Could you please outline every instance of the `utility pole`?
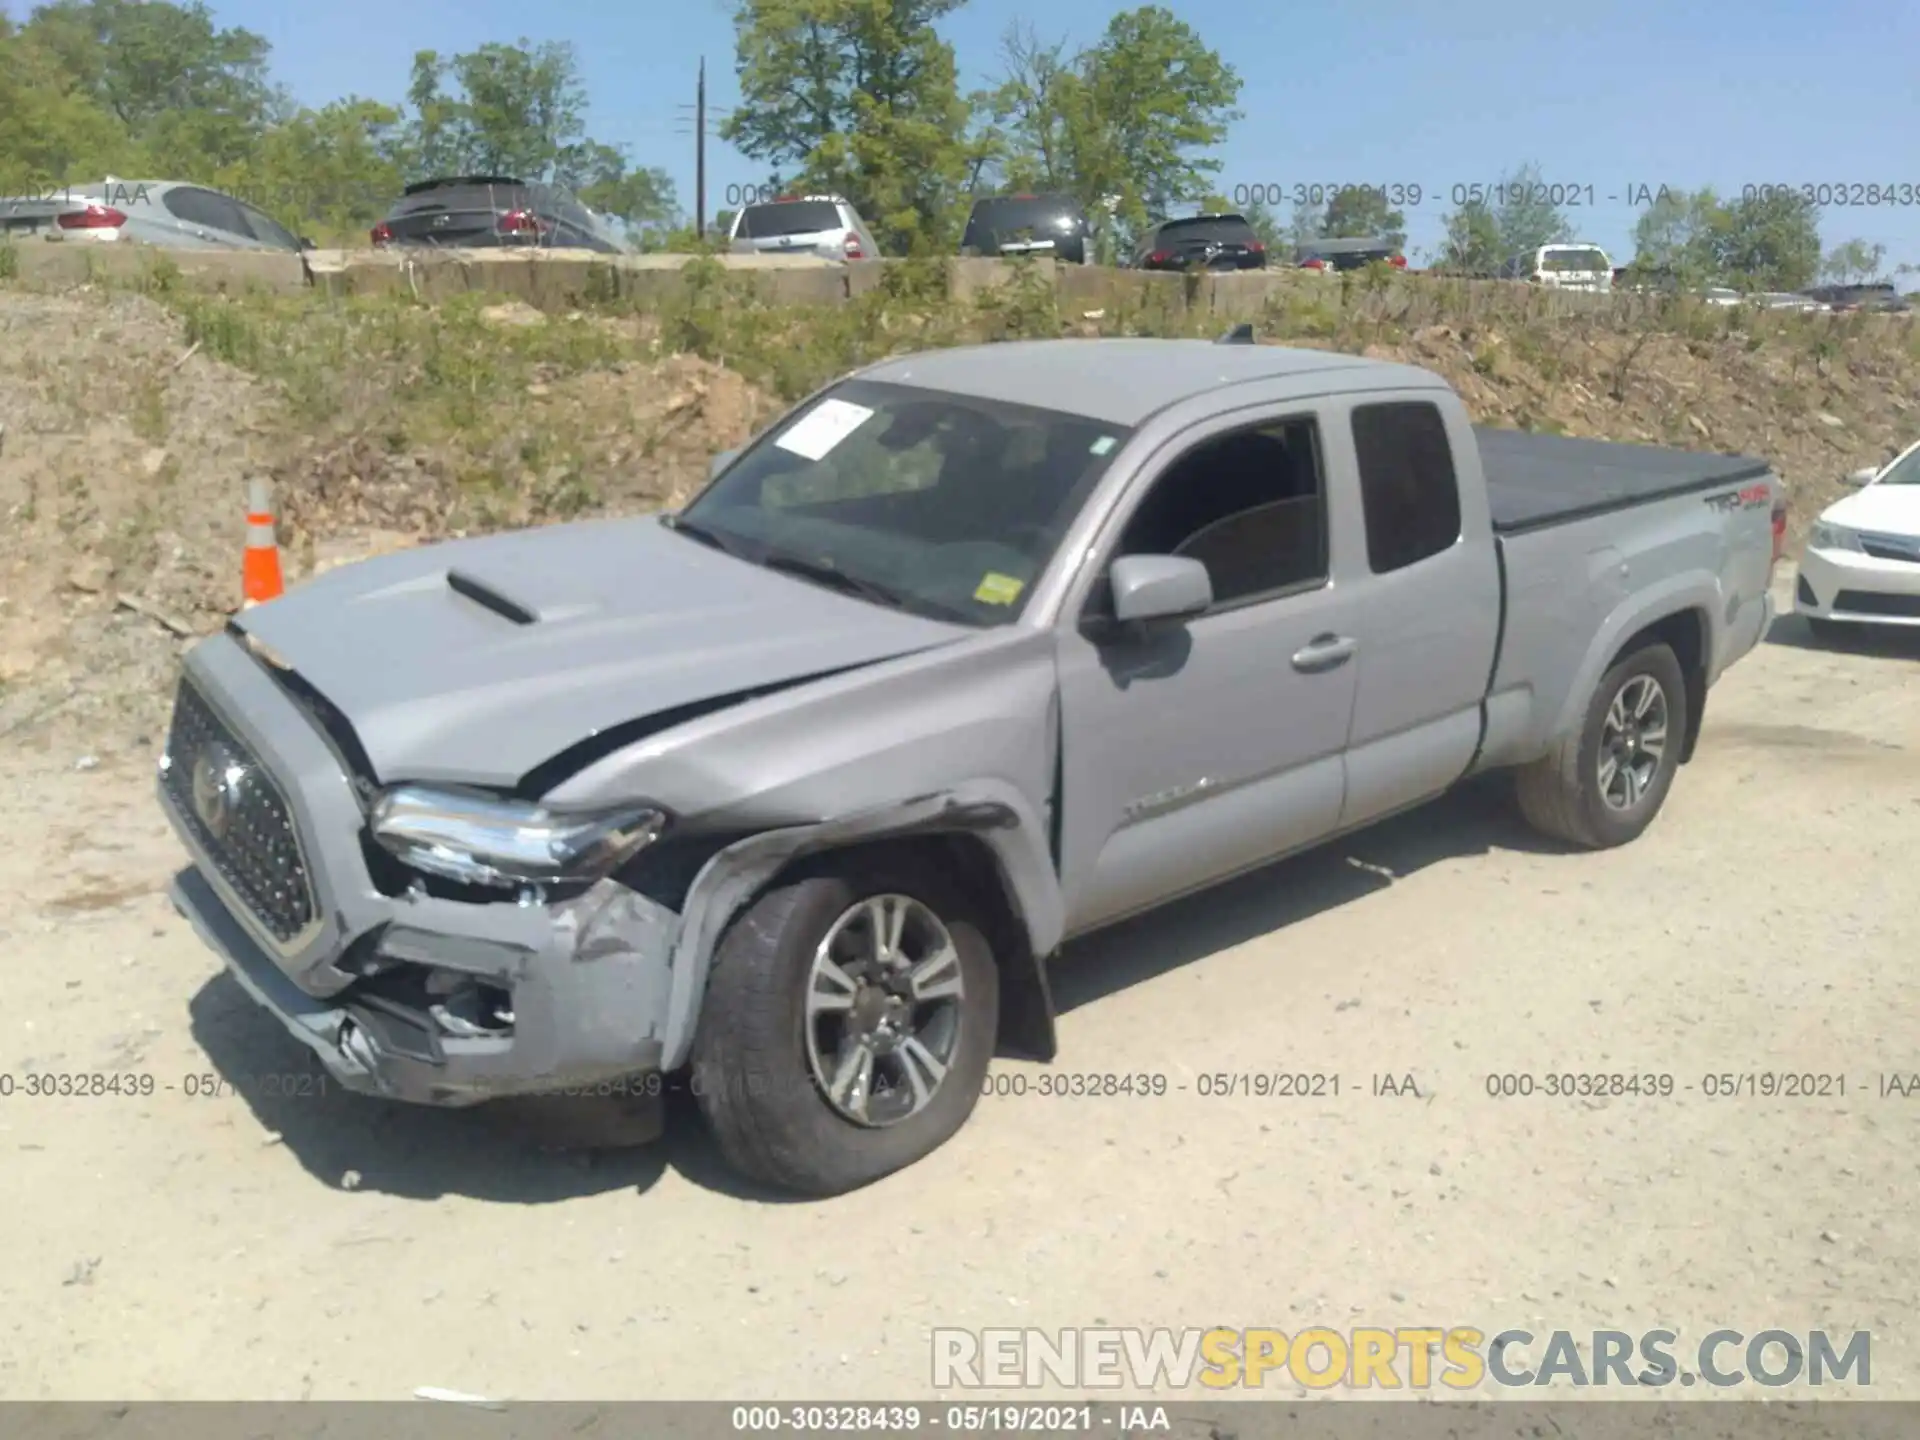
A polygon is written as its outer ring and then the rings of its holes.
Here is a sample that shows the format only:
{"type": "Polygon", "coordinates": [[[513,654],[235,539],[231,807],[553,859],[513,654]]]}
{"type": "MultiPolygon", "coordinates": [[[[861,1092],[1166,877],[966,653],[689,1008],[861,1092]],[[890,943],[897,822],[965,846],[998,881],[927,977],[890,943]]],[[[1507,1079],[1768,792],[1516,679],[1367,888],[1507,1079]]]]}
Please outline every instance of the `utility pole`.
{"type": "Polygon", "coordinates": [[[706,101],[704,57],[700,57],[696,96],[696,115],[695,122],[696,146],[696,238],[705,241],[706,188],[705,177],[706,101]]]}

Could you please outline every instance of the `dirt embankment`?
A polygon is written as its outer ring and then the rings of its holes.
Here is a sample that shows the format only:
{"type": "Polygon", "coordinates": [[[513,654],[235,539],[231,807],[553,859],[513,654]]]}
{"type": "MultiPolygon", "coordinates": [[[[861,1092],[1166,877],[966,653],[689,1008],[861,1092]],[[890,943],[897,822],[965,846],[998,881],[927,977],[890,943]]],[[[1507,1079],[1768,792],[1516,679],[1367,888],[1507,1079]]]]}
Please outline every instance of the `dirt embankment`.
{"type": "MultiPolygon", "coordinates": [[[[198,309],[91,287],[67,294],[0,293],[0,711],[0,735],[69,734],[106,748],[143,739],[162,715],[176,653],[186,637],[216,628],[238,604],[245,480],[259,474],[275,480],[288,581],[341,560],[429,538],[673,503],[699,483],[711,453],[736,444],[778,412],[783,402],[720,364],[662,351],[661,327],[643,317],[545,316],[521,306],[467,307],[442,319],[418,310],[340,318],[288,309],[254,318],[240,306],[198,309]]],[[[1375,339],[1365,353],[1425,365],[1449,378],[1481,421],[1767,456],[1793,489],[1796,533],[1836,493],[1842,473],[1885,458],[1920,430],[1920,362],[1903,327],[1783,324],[1768,332],[1697,323],[1686,332],[1615,333],[1593,324],[1504,326],[1480,317],[1375,339]]],[[[1263,339],[1331,347],[1341,342],[1268,333],[1263,339]]]]}

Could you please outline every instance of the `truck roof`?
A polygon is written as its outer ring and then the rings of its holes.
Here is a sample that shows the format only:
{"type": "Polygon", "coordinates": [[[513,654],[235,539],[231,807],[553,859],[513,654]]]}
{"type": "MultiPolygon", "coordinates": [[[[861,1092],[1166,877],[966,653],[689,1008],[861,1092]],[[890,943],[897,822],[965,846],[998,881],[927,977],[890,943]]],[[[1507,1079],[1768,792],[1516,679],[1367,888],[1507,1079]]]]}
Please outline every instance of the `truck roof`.
{"type": "Polygon", "coordinates": [[[1367,371],[1371,379],[1426,388],[1443,383],[1433,373],[1412,366],[1323,351],[1264,345],[1224,345],[1198,340],[1116,338],[1021,341],[943,349],[883,361],[861,372],[863,378],[1050,409],[1131,427],[1169,405],[1227,384],[1321,373],[1367,371]]]}

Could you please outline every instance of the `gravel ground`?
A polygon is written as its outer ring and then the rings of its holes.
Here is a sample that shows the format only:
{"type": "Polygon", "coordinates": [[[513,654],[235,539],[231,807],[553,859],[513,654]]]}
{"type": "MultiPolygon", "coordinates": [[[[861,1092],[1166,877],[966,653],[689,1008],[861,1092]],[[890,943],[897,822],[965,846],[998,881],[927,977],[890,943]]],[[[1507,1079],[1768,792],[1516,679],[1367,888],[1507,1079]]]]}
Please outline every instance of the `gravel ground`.
{"type": "Polygon", "coordinates": [[[1055,1098],[1035,1093],[1043,1067],[996,1062],[1029,1093],[987,1098],[954,1143],[907,1173],[831,1203],[782,1203],[740,1193],[683,1113],[662,1145],[618,1157],[550,1156],[482,1113],[424,1113],[300,1087],[317,1083],[303,1053],[225,979],[161,893],[181,856],[149,796],[150,746],[93,755],[12,747],[0,763],[0,919],[13,1001],[0,1026],[0,1074],[119,1071],[155,1077],[151,1097],[0,1098],[0,1395],[24,1399],[402,1398],[424,1384],[506,1398],[914,1398],[930,1391],[929,1327],[1477,1325],[1485,1330],[1677,1329],[1684,1345],[1717,1328],[1873,1331],[1873,1396],[1920,1399],[1920,1219],[1912,1204],[1920,1099],[1879,1098],[1877,1076],[1920,1072],[1920,1015],[1909,973],[1920,952],[1920,644],[1845,655],[1815,650],[1790,620],[1715,691],[1703,744],[1658,823],[1638,844],[1600,855],[1552,854],[1476,790],[1081,945],[1059,972],[1063,1072],[1166,1075],[1163,1097],[1055,1098]],[[1672,1098],[1490,1099],[1486,1076],[1574,1070],[1670,1073],[1672,1098]],[[1765,1070],[1846,1075],[1844,1099],[1704,1098],[1704,1076],[1765,1070]],[[1202,1097],[1200,1074],[1338,1074],[1338,1098],[1202,1097]],[[1375,1096],[1374,1075],[1413,1076],[1418,1095],[1375,1096]]]}

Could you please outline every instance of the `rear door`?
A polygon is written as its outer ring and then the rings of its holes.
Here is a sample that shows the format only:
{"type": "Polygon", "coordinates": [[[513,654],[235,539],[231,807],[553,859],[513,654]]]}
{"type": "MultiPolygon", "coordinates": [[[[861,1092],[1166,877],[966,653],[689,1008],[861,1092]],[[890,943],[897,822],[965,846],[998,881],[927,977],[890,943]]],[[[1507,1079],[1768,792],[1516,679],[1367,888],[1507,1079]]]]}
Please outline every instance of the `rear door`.
{"type": "Polygon", "coordinates": [[[1340,555],[1340,580],[1352,582],[1347,619],[1356,642],[1357,684],[1347,755],[1343,827],[1361,824],[1436,794],[1461,778],[1480,744],[1481,715],[1501,626],[1501,582],[1478,453],[1465,412],[1449,393],[1426,391],[1382,391],[1329,404],[1328,429],[1352,458],[1364,516],[1364,533],[1340,555]]]}
{"type": "Polygon", "coordinates": [[[1296,403],[1212,419],[1177,438],[1155,456],[1099,542],[1084,579],[1062,613],[1058,657],[1062,718],[1061,877],[1070,931],[1078,934],[1319,840],[1337,825],[1344,789],[1342,750],[1348,734],[1355,686],[1350,627],[1354,597],[1331,580],[1329,536],[1353,527],[1351,477],[1330,473],[1318,415],[1296,403]],[[1111,612],[1106,567],[1122,554],[1182,554],[1203,561],[1213,579],[1216,603],[1200,617],[1133,635],[1111,635],[1081,621],[1111,612]]]}

